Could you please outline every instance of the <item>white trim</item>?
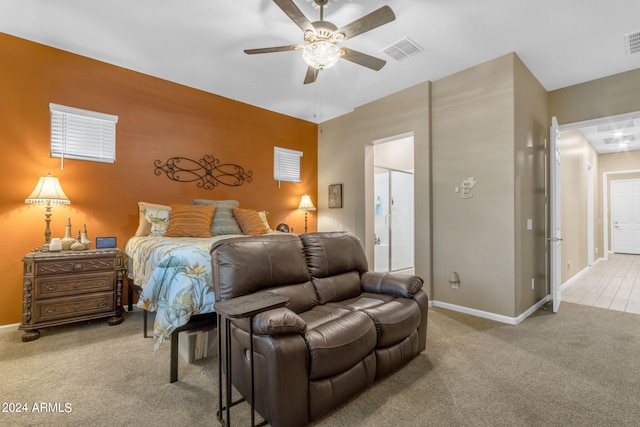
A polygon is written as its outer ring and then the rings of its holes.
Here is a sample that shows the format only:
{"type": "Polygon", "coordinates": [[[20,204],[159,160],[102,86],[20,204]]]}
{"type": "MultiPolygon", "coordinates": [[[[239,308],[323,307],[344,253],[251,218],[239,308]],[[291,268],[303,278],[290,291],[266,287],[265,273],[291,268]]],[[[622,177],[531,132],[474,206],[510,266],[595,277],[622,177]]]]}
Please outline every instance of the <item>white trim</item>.
{"type": "Polygon", "coordinates": [[[575,282],[578,280],[586,273],[594,267],[599,263],[604,260],[602,257],[597,260],[590,266],[587,265],[585,268],[580,271],[563,283],[560,287],[560,292],[564,291],[568,288],[575,282]]]}
{"type": "Polygon", "coordinates": [[[12,329],[18,330],[19,324],[20,326],[19,322],[14,324],[0,325],[0,332],[4,332],[5,330],[12,329]]]}
{"type": "Polygon", "coordinates": [[[551,300],[550,295],[547,295],[517,317],[511,317],[461,306],[439,301],[432,301],[430,306],[442,308],[487,319],[511,325],[518,325],[541,307],[551,300]]]}
{"type": "Polygon", "coordinates": [[[630,170],[603,172],[602,184],[603,186],[602,192],[603,214],[603,219],[602,223],[603,229],[603,252],[605,260],[608,260],[609,254],[613,254],[613,248],[609,248],[609,219],[608,204],[610,195],[608,194],[609,180],[609,175],[633,173],[640,173],[640,169],[634,169],[630,170]]]}

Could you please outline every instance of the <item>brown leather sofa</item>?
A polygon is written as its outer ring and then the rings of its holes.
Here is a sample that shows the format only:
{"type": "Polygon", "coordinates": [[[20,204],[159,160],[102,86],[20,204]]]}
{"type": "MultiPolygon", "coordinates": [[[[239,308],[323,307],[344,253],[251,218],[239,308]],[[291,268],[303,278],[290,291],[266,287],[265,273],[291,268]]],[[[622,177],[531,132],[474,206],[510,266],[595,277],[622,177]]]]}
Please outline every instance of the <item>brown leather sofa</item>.
{"type": "MultiPolygon", "coordinates": [[[[270,291],[289,297],[289,305],[258,314],[254,318],[255,408],[272,426],[302,426],[321,417],[359,393],[379,379],[400,368],[425,349],[428,299],[422,288],[423,280],[416,276],[369,272],[362,244],[355,235],[345,232],[328,232],[299,235],[277,234],[226,240],[213,245],[211,249],[214,287],[218,301],[258,292],[270,291]]],[[[246,398],[250,398],[249,325],[247,320],[233,320],[231,328],[232,370],[232,384],[246,398]]]]}

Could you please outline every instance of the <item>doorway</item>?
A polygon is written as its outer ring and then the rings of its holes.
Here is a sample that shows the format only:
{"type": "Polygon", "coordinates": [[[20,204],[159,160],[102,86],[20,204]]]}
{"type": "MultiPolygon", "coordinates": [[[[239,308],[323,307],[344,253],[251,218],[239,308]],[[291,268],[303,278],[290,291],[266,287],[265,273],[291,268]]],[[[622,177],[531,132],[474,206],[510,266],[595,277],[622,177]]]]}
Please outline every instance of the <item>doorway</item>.
{"type": "MultiPolygon", "coordinates": [[[[563,143],[570,139],[571,132],[582,134],[584,140],[592,145],[591,155],[582,154],[580,174],[575,167],[568,175],[572,176],[569,186],[564,182],[566,192],[562,192],[562,201],[567,193],[574,196],[571,202],[567,202],[571,212],[568,219],[563,211],[562,227],[567,228],[561,237],[550,234],[551,240],[557,236],[559,241],[558,248],[563,259],[559,265],[563,277],[550,275],[557,282],[551,286],[551,298],[555,300],[553,289],[558,289],[558,304],[562,293],[588,273],[590,269],[602,260],[607,260],[613,239],[609,242],[609,232],[614,233],[612,213],[613,209],[608,196],[613,191],[609,175],[633,172],[629,171],[615,170],[618,166],[624,169],[624,161],[620,165],[617,157],[603,155],[615,153],[613,147],[620,143],[619,152],[639,149],[626,144],[627,140],[634,141],[626,132],[635,132],[634,128],[640,127],[640,112],[625,114],[558,126],[558,135],[562,134],[563,143]],[[600,141],[593,141],[593,133],[611,131],[611,137],[605,138],[600,135],[600,141]],[[579,199],[575,197],[576,192],[582,193],[579,199]],[[578,175],[582,177],[577,181],[573,181],[578,175]],[[571,251],[571,256],[564,256],[571,251]]],[[[567,144],[561,148],[564,173],[568,164],[576,165],[575,157],[580,155],[580,148],[576,145],[567,144]]],[[[551,185],[551,199],[560,192],[560,182],[551,185]]],[[[556,166],[555,162],[550,161],[551,176],[556,166]]],[[[556,213],[552,206],[550,216],[556,213]]],[[[640,229],[638,233],[640,243],[640,229]]]]}
{"type": "Polygon", "coordinates": [[[404,271],[411,272],[414,268],[414,186],[413,163],[413,136],[405,136],[400,138],[374,144],[373,150],[374,158],[374,264],[374,271],[379,272],[404,271]]]}
{"type": "Polygon", "coordinates": [[[635,254],[640,254],[640,180],[618,180],[612,182],[611,215],[612,247],[614,253],[635,254]]]}

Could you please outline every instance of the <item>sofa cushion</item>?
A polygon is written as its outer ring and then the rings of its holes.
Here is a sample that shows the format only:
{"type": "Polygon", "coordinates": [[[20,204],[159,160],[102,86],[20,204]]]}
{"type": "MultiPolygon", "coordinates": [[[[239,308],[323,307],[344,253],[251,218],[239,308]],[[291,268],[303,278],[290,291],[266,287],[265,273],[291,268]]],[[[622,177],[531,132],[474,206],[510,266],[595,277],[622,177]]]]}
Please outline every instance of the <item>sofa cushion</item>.
{"type": "Polygon", "coordinates": [[[353,234],[346,232],[319,232],[299,235],[303,242],[311,276],[315,278],[321,278],[341,274],[346,272],[355,271],[361,274],[367,271],[368,267],[364,249],[359,239],[353,234]]]}
{"type": "Polygon", "coordinates": [[[349,369],[354,366],[374,350],[376,343],[376,330],[373,321],[363,312],[355,311],[344,316],[322,324],[312,329],[308,328],[305,336],[309,350],[310,360],[310,367],[309,378],[313,380],[334,375],[349,369]]]}
{"type": "Polygon", "coordinates": [[[419,343],[418,330],[415,330],[413,333],[400,342],[395,345],[383,348],[379,348],[375,350],[376,362],[376,379],[379,379],[397,370],[419,354],[419,343]]]}
{"type": "Polygon", "coordinates": [[[305,258],[300,240],[294,235],[282,233],[258,236],[230,238],[214,243],[211,248],[211,256],[213,279],[217,300],[224,300],[252,293],[277,286],[304,284],[310,280],[305,258]]]}
{"type": "Polygon", "coordinates": [[[322,278],[312,278],[312,282],[316,290],[320,304],[324,304],[335,301],[339,301],[357,296],[361,293],[361,288],[360,275],[358,271],[351,271],[322,278]]]}
{"type": "Polygon", "coordinates": [[[366,357],[353,367],[346,371],[331,377],[314,380],[309,381],[309,411],[311,420],[318,419],[373,384],[376,373],[376,359],[373,353],[366,357]]]}
{"type": "Polygon", "coordinates": [[[308,328],[312,329],[326,323],[345,316],[352,312],[351,310],[335,306],[323,305],[319,305],[311,309],[298,315],[306,322],[308,328]]]}
{"type": "Polygon", "coordinates": [[[287,308],[296,313],[301,313],[309,310],[318,305],[318,299],[313,284],[307,281],[303,283],[291,285],[279,286],[267,289],[268,291],[289,298],[289,303],[287,304],[287,308]]]}
{"type": "Polygon", "coordinates": [[[387,302],[395,300],[396,298],[388,295],[371,293],[364,292],[359,295],[358,296],[340,301],[328,303],[327,306],[334,306],[343,308],[350,311],[361,310],[379,306],[387,302]]]}
{"type": "Polygon", "coordinates": [[[403,340],[418,328],[421,320],[421,314],[419,306],[414,300],[403,298],[398,298],[394,300],[372,308],[367,308],[362,311],[371,317],[375,325],[377,334],[377,348],[387,347],[398,343],[403,340]]]}

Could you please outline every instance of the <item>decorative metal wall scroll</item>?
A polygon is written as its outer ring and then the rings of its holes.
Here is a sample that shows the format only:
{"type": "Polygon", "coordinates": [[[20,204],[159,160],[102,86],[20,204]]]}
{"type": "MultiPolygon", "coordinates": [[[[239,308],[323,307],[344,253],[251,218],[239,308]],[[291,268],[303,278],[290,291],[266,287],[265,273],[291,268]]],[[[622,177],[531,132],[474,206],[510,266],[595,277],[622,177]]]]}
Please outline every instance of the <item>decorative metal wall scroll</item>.
{"type": "Polygon", "coordinates": [[[174,157],[170,158],[164,163],[160,160],[154,160],[155,170],[155,174],[159,176],[165,173],[169,179],[179,182],[196,182],[197,186],[207,189],[212,189],[221,184],[229,186],[239,186],[243,184],[252,182],[252,171],[246,171],[243,167],[233,164],[220,164],[220,160],[211,155],[205,155],[198,161],[183,157],[174,157]]]}

